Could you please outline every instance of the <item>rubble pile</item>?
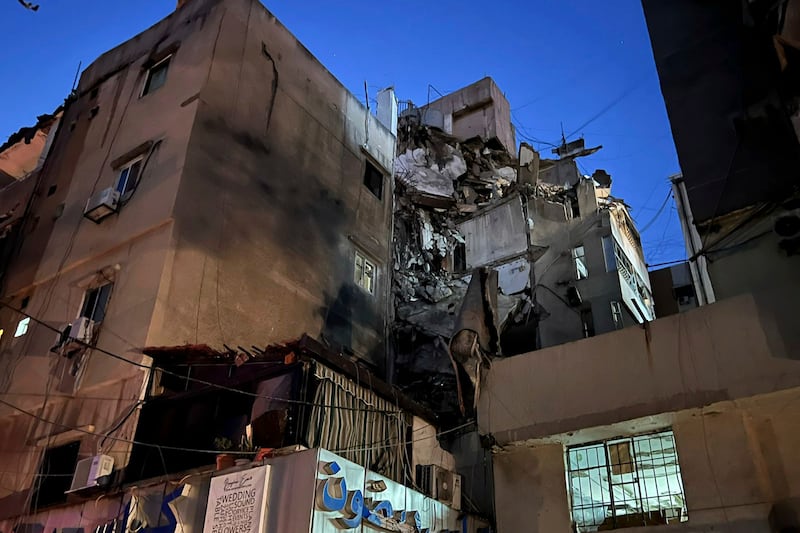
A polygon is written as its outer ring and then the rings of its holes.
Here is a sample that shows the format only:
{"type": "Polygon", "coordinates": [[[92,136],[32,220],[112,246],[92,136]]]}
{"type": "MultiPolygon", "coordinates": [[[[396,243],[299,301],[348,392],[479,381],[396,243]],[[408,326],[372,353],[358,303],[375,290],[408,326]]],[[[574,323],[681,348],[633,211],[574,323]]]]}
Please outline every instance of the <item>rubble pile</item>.
{"type": "Polygon", "coordinates": [[[395,161],[394,261],[393,286],[398,372],[407,392],[413,396],[422,395],[439,412],[455,411],[455,372],[447,348],[470,278],[464,259],[465,237],[458,232],[457,222],[504,198],[517,189],[517,161],[496,141],[486,142],[479,138],[462,141],[435,128],[421,124],[418,116],[401,116],[398,131],[398,155],[395,161]]]}
{"type": "Polygon", "coordinates": [[[485,142],[477,137],[461,142],[456,138],[441,131],[421,124],[417,115],[400,117],[398,132],[398,149],[394,167],[395,180],[402,189],[402,194],[416,205],[449,210],[452,215],[467,214],[478,210],[505,196],[517,181],[516,159],[512,156],[496,141],[485,142]]]}

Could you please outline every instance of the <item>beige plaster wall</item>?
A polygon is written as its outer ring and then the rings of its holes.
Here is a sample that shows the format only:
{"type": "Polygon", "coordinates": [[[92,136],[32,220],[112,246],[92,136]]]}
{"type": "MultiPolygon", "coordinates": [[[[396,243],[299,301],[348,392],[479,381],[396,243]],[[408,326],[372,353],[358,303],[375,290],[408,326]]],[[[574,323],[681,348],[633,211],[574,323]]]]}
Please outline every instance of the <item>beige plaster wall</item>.
{"type": "Polygon", "coordinates": [[[565,533],[572,532],[564,455],[566,446],[648,430],[671,427],[674,431],[688,510],[688,521],[680,524],[624,529],[633,532],[677,531],[682,532],[720,531],[733,532],[767,532],[774,505],[785,505],[797,511],[800,493],[800,466],[796,460],[796,451],[800,441],[800,388],[731,402],[721,402],[705,408],[663,414],[654,419],[633,420],[611,426],[591,428],[509,446],[495,454],[494,463],[498,533],[519,531],[565,533]]]}
{"type": "Polygon", "coordinates": [[[649,323],[647,328],[640,326],[493,362],[479,401],[479,425],[483,433],[490,433],[501,443],[524,440],[666,412],[800,386],[800,368],[796,322],[785,311],[786,302],[795,301],[799,287],[785,287],[778,290],[733,298],[649,323]]]}

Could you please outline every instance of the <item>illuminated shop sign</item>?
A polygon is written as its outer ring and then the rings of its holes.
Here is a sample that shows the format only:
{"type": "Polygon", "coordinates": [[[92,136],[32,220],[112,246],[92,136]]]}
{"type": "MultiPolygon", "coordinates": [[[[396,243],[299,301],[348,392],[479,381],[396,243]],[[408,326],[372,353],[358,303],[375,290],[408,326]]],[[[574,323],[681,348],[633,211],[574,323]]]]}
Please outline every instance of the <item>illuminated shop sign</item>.
{"type": "Polygon", "coordinates": [[[422,527],[420,515],[416,510],[395,510],[391,502],[387,500],[365,498],[363,493],[360,489],[348,490],[346,479],[341,476],[336,476],[342,469],[336,461],[325,463],[322,469],[329,477],[318,481],[316,499],[316,505],[320,510],[328,512],[337,512],[342,515],[333,519],[338,527],[344,529],[352,529],[364,524],[380,531],[411,531],[423,533],[429,533],[431,529],[422,527]]]}

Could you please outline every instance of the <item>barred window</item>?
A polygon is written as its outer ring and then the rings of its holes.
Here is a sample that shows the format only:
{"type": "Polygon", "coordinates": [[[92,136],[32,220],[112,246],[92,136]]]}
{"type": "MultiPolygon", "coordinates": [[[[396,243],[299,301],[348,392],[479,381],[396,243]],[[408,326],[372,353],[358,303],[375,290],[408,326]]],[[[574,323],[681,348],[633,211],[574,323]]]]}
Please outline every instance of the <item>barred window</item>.
{"type": "Polygon", "coordinates": [[[668,430],[651,434],[613,439],[597,443],[567,448],[568,489],[571,499],[571,515],[577,531],[584,532],[621,528],[676,523],[688,520],[685,497],[673,431],[668,430]]]}

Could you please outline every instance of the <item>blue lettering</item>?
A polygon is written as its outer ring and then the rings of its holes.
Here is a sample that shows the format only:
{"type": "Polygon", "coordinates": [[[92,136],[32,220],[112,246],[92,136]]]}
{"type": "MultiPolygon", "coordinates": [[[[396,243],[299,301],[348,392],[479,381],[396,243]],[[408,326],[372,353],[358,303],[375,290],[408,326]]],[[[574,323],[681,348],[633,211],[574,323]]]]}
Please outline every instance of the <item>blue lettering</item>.
{"type": "MultiPolygon", "coordinates": [[[[430,533],[430,528],[423,528],[421,515],[418,511],[394,510],[391,502],[387,500],[377,500],[365,499],[364,495],[361,490],[348,491],[347,485],[344,477],[328,477],[317,482],[316,499],[317,507],[323,511],[330,512],[340,512],[342,516],[331,519],[339,529],[353,529],[364,523],[384,531],[395,531],[398,525],[410,526],[412,530],[422,533],[430,533]]],[[[341,467],[336,461],[320,464],[318,472],[332,476],[341,472],[341,467]]]]}
{"type": "Polygon", "coordinates": [[[338,473],[341,469],[336,461],[326,463],[322,466],[322,470],[329,475],[334,475],[338,473]]]}
{"type": "Polygon", "coordinates": [[[344,508],[347,500],[347,486],[344,478],[329,478],[320,482],[318,486],[317,497],[318,504],[324,511],[339,511],[344,508]]]}
{"type": "Polygon", "coordinates": [[[363,493],[359,490],[348,492],[345,508],[342,512],[346,517],[336,519],[336,522],[342,527],[346,529],[351,529],[356,527],[361,523],[362,517],[365,507],[363,493]]]}
{"type": "Polygon", "coordinates": [[[387,518],[393,517],[394,513],[391,503],[385,500],[375,502],[369,510],[368,517],[366,514],[367,521],[377,526],[382,526],[387,518]]]}

